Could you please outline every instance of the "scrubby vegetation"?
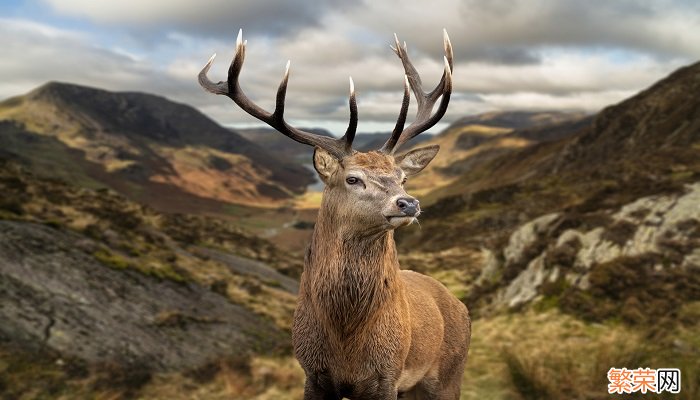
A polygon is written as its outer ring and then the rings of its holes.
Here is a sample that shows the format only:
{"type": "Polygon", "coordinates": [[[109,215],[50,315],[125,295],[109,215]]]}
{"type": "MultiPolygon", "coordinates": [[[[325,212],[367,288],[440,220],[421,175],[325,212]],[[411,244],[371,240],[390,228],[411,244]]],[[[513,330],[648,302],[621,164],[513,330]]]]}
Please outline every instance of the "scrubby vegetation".
{"type": "Polygon", "coordinates": [[[608,319],[619,319],[628,324],[648,326],[654,324],[668,324],[678,319],[682,306],[688,302],[700,301],[700,277],[696,271],[670,267],[660,268],[665,260],[655,253],[636,257],[621,257],[609,262],[596,265],[590,270],[590,288],[586,290],[575,288],[567,288],[561,292],[560,305],[562,310],[592,321],[602,321],[608,319]]]}
{"type": "Polygon", "coordinates": [[[4,399],[131,399],[137,397],[143,387],[151,381],[153,372],[138,365],[129,365],[101,363],[102,364],[89,365],[78,360],[65,358],[46,349],[20,350],[8,344],[0,344],[0,393],[4,399]]]}

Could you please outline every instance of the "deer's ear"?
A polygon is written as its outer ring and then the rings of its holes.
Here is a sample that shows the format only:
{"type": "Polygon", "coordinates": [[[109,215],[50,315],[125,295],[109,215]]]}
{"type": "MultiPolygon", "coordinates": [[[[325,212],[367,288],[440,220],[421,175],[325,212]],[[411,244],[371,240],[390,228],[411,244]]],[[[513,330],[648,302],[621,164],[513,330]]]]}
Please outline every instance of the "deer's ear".
{"type": "Polygon", "coordinates": [[[425,168],[433,159],[437,154],[439,150],[439,145],[432,145],[412,150],[395,158],[397,164],[404,172],[408,176],[415,175],[425,168]]]}
{"type": "Polygon", "coordinates": [[[314,167],[322,181],[327,184],[334,173],[338,170],[340,165],[338,160],[324,149],[316,147],[314,151],[313,162],[314,160],[314,167]]]}

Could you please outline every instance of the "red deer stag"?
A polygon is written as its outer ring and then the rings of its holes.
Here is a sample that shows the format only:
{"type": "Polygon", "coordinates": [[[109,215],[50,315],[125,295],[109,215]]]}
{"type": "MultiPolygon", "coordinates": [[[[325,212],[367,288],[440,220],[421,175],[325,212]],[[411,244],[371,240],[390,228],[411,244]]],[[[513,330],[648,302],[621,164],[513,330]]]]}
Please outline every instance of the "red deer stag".
{"type": "Polygon", "coordinates": [[[227,96],[245,111],[294,140],[315,147],[314,166],[325,185],[321,207],[306,257],[292,331],[295,354],[306,374],[304,399],[404,399],[459,399],[462,375],[470,341],[471,325],[467,308],[435,279],[407,270],[400,270],[393,234],[394,229],[413,223],[420,213],[419,201],[406,193],[403,188],[406,178],[419,172],[438,154],[438,145],[419,148],[400,155],[394,155],[396,148],[435,125],[446,112],[451,93],[453,60],[451,44],[445,31],[444,38],[444,72],[438,86],[429,93],[423,91],[420,77],[408,57],[406,44],[401,45],[397,37],[394,50],[402,62],[405,72],[404,96],[397,123],[388,141],[377,151],[359,152],[352,149],[358,118],[353,82],[350,78],[350,122],[344,136],[338,139],[318,135],[292,127],[284,119],[285,97],[289,74],[289,63],[277,92],[275,109],[271,114],[252,102],[243,92],[238,81],[245,55],[246,43],[238,36],[236,51],[225,82],[213,83],[206,75],[213,61],[213,56],[199,74],[199,83],[209,92],[227,96]],[[416,119],[404,130],[411,91],[418,100],[416,119]],[[435,114],[433,108],[438,99],[442,99],[435,114]]]}

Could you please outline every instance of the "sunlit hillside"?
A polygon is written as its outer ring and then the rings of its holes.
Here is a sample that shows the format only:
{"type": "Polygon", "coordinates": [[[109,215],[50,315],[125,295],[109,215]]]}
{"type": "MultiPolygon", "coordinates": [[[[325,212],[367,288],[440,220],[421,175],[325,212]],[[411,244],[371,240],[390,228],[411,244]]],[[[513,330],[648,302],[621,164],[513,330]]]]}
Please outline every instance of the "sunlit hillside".
{"type": "Polygon", "coordinates": [[[3,154],[26,165],[45,176],[56,177],[87,187],[108,187],[123,194],[129,198],[165,211],[222,214],[233,204],[279,207],[287,200],[301,193],[313,180],[309,170],[267,152],[264,148],[217,124],[190,106],[176,103],[162,97],[140,93],[117,93],[65,83],[51,82],[23,96],[15,97],[0,103],[1,135],[3,154]]]}

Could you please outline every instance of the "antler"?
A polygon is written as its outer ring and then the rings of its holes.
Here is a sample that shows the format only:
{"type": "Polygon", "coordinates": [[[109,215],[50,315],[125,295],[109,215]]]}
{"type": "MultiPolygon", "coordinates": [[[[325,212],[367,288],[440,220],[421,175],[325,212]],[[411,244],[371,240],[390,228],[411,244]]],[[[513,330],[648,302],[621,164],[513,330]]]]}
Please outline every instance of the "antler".
{"type": "Polygon", "coordinates": [[[404,143],[435,125],[444,115],[447,109],[452,89],[452,81],[453,55],[452,48],[447,31],[443,30],[445,57],[444,55],[445,68],[441,79],[436,88],[429,93],[423,91],[421,78],[409,59],[405,42],[401,45],[396,34],[394,35],[396,48],[391,47],[401,60],[405,71],[404,95],[402,105],[396,125],[391,136],[379,151],[391,154],[404,143]],[[404,130],[410,99],[409,86],[418,101],[418,108],[415,120],[404,130]],[[433,108],[439,97],[442,97],[438,110],[432,115],[433,108]]]}
{"type": "Polygon", "coordinates": [[[271,126],[283,134],[298,142],[305,144],[322,148],[340,160],[346,156],[352,154],[352,143],[356,132],[358,115],[353,81],[350,77],[350,96],[349,100],[350,114],[350,122],[345,134],[342,138],[338,139],[315,134],[292,127],[283,118],[290,63],[287,63],[285,73],[277,91],[275,110],[271,113],[263,109],[250,100],[244,93],[240,87],[238,80],[244,60],[247,41],[242,42],[242,30],[240,30],[237,39],[236,52],[229,69],[227,82],[221,81],[217,83],[212,82],[207,76],[216,54],[211,57],[198,76],[199,83],[206,90],[212,93],[226,96],[230,98],[247,113],[271,126]]]}

